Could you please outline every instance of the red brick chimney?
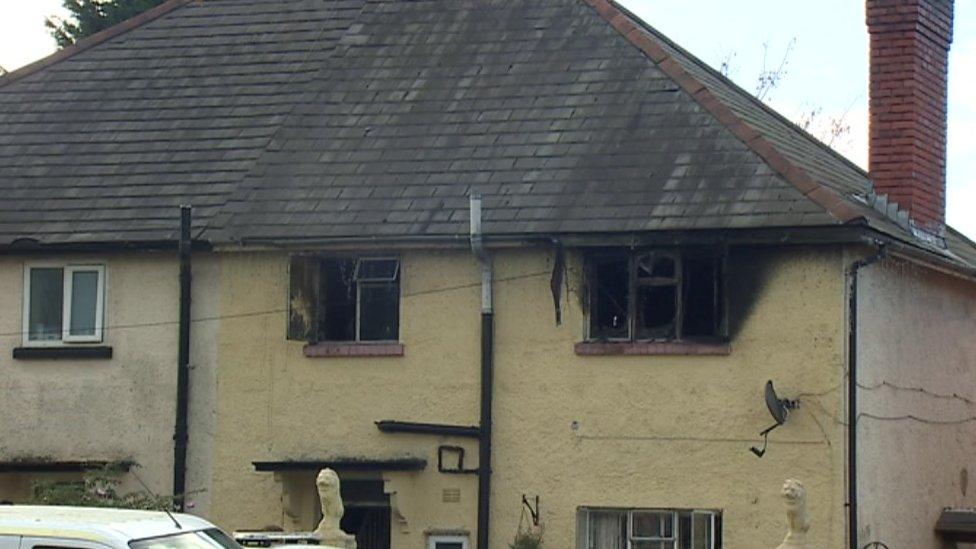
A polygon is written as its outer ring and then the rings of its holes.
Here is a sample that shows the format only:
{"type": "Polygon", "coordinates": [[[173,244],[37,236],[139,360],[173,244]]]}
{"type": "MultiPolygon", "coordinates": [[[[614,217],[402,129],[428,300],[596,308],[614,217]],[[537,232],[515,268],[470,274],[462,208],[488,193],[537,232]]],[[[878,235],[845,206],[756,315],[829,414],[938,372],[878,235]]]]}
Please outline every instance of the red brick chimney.
{"type": "Polygon", "coordinates": [[[876,195],[885,195],[907,213],[914,226],[932,234],[944,234],[945,212],[948,51],[952,38],[953,0],[866,0],[866,20],[870,37],[870,135],[869,168],[876,195]]]}

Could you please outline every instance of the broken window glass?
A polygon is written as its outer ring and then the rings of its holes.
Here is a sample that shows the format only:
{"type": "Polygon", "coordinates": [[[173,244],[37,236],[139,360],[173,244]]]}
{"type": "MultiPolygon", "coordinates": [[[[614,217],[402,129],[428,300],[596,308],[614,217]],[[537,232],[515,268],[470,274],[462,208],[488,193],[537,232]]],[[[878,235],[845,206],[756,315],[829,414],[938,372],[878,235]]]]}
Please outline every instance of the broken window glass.
{"type": "Polygon", "coordinates": [[[672,255],[659,252],[651,252],[636,257],[637,276],[636,329],[636,337],[641,340],[662,339],[672,339],[676,337],[676,327],[679,307],[678,296],[677,259],[672,255]]]}
{"type": "Polygon", "coordinates": [[[360,285],[360,340],[367,341],[390,341],[398,339],[398,286],[394,283],[372,283],[360,285]]]}
{"type": "Polygon", "coordinates": [[[399,268],[399,261],[394,258],[362,258],[357,261],[355,277],[356,281],[363,282],[392,282],[396,280],[399,268]]]}
{"type": "Polygon", "coordinates": [[[714,335],[718,332],[720,315],[719,306],[719,295],[720,285],[718,279],[718,263],[715,257],[685,257],[683,264],[683,289],[685,308],[683,319],[682,333],[688,337],[705,337],[714,335]]]}
{"type": "Polygon", "coordinates": [[[593,298],[591,305],[591,324],[590,331],[591,337],[601,339],[612,339],[627,338],[629,334],[629,323],[628,316],[630,292],[629,281],[629,262],[627,256],[610,256],[595,259],[593,267],[593,277],[591,291],[593,298]]]}
{"type": "Polygon", "coordinates": [[[336,258],[330,258],[322,260],[321,285],[319,296],[319,340],[326,341],[356,341],[356,312],[357,288],[352,276],[356,264],[354,259],[336,258]]]}
{"type": "Polygon", "coordinates": [[[722,301],[721,258],[717,254],[698,251],[682,251],[656,250],[629,254],[603,254],[592,257],[590,268],[590,338],[647,341],[721,337],[722,333],[722,301]]]}
{"type": "Polygon", "coordinates": [[[675,337],[676,319],[678,307],[676,285],[666,286],[642,286],[637,289],[637,338],[645,340],[652,339],[671,339],[675,337]]]}
{"type": "Polygon", "coordinates": [[[295,255],[291,261],[288,338],[293,340],[320,341],[397,341],[399,332],[399,260],[395,258],[359,258],[349,257],[327,258],[295,255]]]}

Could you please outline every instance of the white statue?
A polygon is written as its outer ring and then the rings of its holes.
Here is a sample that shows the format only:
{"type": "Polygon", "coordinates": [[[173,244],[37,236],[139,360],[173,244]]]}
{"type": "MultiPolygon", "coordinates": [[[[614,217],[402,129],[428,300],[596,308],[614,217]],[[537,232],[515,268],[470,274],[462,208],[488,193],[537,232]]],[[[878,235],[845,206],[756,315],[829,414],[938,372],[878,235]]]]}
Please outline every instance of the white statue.
{"type": "Polygon", "coordinates": [[[340,493],[340,482],[337,474],[332,470],[327,468],[320,471],[316,479],[316,483],[319,495],[323,517],[314,533],[318,536],[325,545],[332,545],[346,549],[356,549],[355,537],[342,531],[340,522],[344,514],[344,508],[340,493]]]}
{"type": "Polygon", "coordinates": [[[794,479],[787,479],[784,484],[781,493],[785,501],[788,527],[788,532],[783,542],[777,549],[809,549],[813,547],[807,540],[807,534],[810,528],[810,521],[806,506],[806,492],[801,482],[794,479]]]}

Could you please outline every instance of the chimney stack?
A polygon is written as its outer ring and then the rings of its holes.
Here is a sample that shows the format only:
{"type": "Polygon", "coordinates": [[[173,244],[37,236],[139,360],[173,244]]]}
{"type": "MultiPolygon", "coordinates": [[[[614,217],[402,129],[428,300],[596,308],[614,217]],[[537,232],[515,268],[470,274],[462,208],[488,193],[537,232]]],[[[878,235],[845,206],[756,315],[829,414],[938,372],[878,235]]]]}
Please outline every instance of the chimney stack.
{"type": "Polygon", "coordinates": [[[913,226],[933,235],[943,235],[945,223],[948,52],[952,37],[953,0],[866,0],[866,20],[870,37],[870,124],[869,169],[876,195],[885,195],[907,213],[913,226]]]}

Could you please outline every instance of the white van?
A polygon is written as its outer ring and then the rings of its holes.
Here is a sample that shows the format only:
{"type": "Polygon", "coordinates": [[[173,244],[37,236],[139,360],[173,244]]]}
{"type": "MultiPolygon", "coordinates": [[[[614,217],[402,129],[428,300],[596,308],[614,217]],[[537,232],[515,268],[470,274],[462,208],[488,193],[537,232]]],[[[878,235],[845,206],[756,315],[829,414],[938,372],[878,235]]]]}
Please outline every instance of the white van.
{"type": "Polygon", "coordinates": [[[0,549],[242,549],[233,539],[211,523],[198,517],[184,514],[104,508],[6,505],[0,505],[0,549]]]}

